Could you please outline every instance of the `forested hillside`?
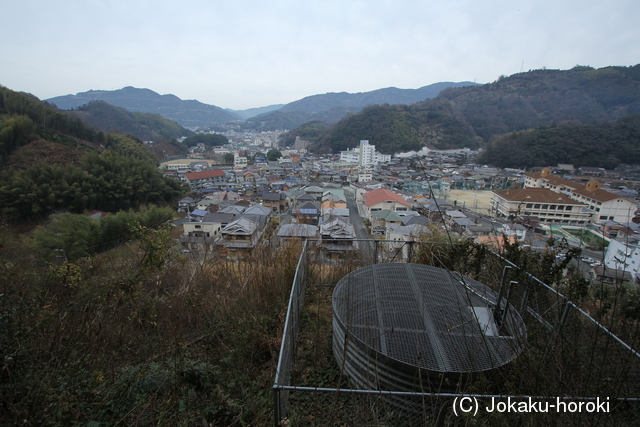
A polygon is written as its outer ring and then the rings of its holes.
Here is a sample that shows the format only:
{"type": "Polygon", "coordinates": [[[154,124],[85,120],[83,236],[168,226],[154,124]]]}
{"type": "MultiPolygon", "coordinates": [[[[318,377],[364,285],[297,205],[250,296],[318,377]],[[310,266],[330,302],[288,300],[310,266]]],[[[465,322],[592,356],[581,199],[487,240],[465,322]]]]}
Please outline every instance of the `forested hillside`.
{"type": "Polygon", "coordinates": [[[185,136],[193,135],[193,132],[181,126],[177,123],[163,117],[158,114],[154,114],[137,112],[129,112],[123,108],[114,106],[103,101],[93,101],[88,104],[81,106],[76,110],[71,110],[64,112],[70,115],[79,118],[85,122],[97,128],[110,132],[114,132],[131,135],[144,141],[156,141],[162,139],[175,139],[185,136]]]}
{"type": "Polygon", "coordinates": [[[304,140],[315,140],[321,137],[326,132],[327,132],[331,125],[324,121],[320,120],[311,120],[304,123],[298,127],[290,131],[284,133],[280,136],[279,141],[280,145],[289,147],[294,145],[297,136],[304,140]]]}
{"type": "Polygon", "coordinates": [[[299,111],[280,111],[282,110],[273,111],[250,118],[243,122],[238,124],[239,128],[244,130],[263,131],[272,131],[286,129],[294,129],[306,122],[319,120],[328,123],[335,123],[347,115],[352,114],[360,108],[334,107],[328,110],[314,113],[299,111]]]}
{"type": "Polygon", "coordinates": [[[0,161],[6,161],[7,156],[24,145],[43,135],[65,143],[69,146],[90,146],[95,148],[104,141],[105,137],[104,133],[91,128],[84,125],[80,119],[71,117],[41,102],[31,95],[12,91],[0,85],[0,161]]]}
{"type": "Polygon", "coordinates": [[[506,134],[494,138],[487,146],[485,151],[478,161],[484,163],[490,163],[500,167],[529,167],[543,165],[555,165],[559,163],[569,163],[581,166],[591,166],[612,169],[622,163],[633,164],[640,164],[640,114],[632,114],[617,120],[588,124],[568,122],[563,124],[506,134]]]}
{"type": "Polygon", "coordinates": [[[142,143],[128,136],[113,134],[106,135],[83,124],[79,119],[70,117],[28,95],[0,88],[0,203],[0,215],[4,220],[17,221],[40,219],[55,211],[81,212],[94,209],[115,212],[156,203],[164,203],[181,194],[181,186],[175,181],[164,179],[157,170],[155,159],[142,143]]]}
{"type": "Polygon", "coordinates": [[[443,149],[468,147],[477,148],[481,142],[464,118],[454,113],[452,105],[436,100],[412,105],[376,105],[365,108],[361,113],[348,116],[330,128],[327,132],[316,139],[313,149],[320,153],[338,152],[355,146],[354,142],[362,139],[369,140],[381,152],[386,154],[419,149],[426,145],[435,148],[443,149]]]}
{"type": "Polygon", "coordinates": [[[369,139],[381,152],[390,154],[400,150],[418,149],[424,146],[443,149],[465,147],[475,148],[484,146],[492,138],[502,134],[572,121],[582,123],[601,122],[620,118],[626,115],[640,112],[640,64],[632,67],[608,67],[599,69],[577,66],[570,70],[536,70],[501,78],[494,83],[478,86],[444,89],[437,98],[406,106],[383,105],[364,109],[361,113],[346,117],[321,136],[315,139],[314,149],[319,152],[337,152],[356,145],[360,139],[369,139]]]}
{"type": "Polygon", "coordinates": [[[192,147],[198,144],[204,144],[208,148],[218,146],[223,146],[229,142],[227,137],[223,135],[219,134],[211,134],[199,133],[186,138],[182,143],[187,147],[192,147]]]}

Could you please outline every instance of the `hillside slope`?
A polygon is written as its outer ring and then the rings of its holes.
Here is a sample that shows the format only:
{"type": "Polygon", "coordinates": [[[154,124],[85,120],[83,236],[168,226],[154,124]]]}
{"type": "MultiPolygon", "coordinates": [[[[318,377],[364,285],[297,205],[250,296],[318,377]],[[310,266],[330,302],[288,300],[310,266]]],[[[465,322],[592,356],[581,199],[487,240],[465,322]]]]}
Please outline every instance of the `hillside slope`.
{"type": "Polygon", "coordinates": [[[87,210],[99,210],[111,212],[138,208],[143,205],[166,203],[183,192],[180,183],[162,177],[152,154],[142,143],[128,136],[100,132],[84,124],[81,120],[67,115],[30,95],[16,92],[0,86],[0,221],[21,222],[42,220],[53,212],[67,212],[81,213],[87,210]]]}
{"type": "Polygon", "coordinates": [[[598,69],[578,66],[570,70],[537,70],[501,78],[494,83],[473,87],[449,88],[442,91],[437,98],[406,106],[379,106],[367,108],[360,113],[346,117],[317,139],[312,148],[319,152],[337,152],[346,148],[355,146],[360,139],[369,139],[381,152],[391,154],[399,150],[418,149],[424,146],[443,149],[466,147],[475,148],[484,146],[493,137],[502,134],[556,124],[568,121],[586,122],[614,120],[640,111],[640,65],[629,67],[609,67],[598,69]]]}
{"type": "Polygon", "coordinates": [[[93,126],[106,132],[114,132],[131,135],[145,141],[164,139],[175,139],[185,136],[189,136],[194,133],[176,123],[157,114],[134,112],[129,112],[123,108],[114,106],[104,101],[91,101],[90,103],[82,106],[75,110],[65,111],[69,115],[80,118],[84,122],[93,126]]]}
{"type": "Polygon", "coordinates": [[[132,112],[154,113],[174,121],[187,128],[206,127],[216,124],[241,119],[236,115],[216,106],[202,103],[196,100],[182,100],[174,95],[161,95],[151,90],[131,87],[127,87],[112,91],[96,91],[92,90],[71,95],[59,96],[46,100],[64,110],[73,109],[97,100],[104,101],[132,112]]]}

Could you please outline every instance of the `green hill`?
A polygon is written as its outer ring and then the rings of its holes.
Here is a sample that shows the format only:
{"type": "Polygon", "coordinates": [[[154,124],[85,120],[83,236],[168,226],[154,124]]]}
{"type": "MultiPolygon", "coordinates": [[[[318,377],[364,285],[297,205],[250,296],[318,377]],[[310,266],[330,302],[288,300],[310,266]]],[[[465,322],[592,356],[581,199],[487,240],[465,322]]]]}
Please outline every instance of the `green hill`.
{"type": "Polygon", "coordinates": [[[568,122],[558,125],[511,133],[496,137],[489,142],[485,151],[478,161],[484,163],[490,163],[500,167],[527,167],[570,163],[582,166],[600,167],[612,169],[622,163],[631,164],[640,164],[640,112],[614,120],[605,122],[581,123],[568,122]]]}
{"type": "Polygon", "coordinates": [[[102,133],[86,125],[79,119],[65,114],[30,95],[16,92],[0,86],[0,219],[17,222],[42,219],[56,211],[66,211],[80,213],[86,210],[100,210],[114,212],[125,209],[136,209],[143,205],[164,203],[181,194],[181,185],[176,182],[162,178],[153,155],[140,141],[125,135],[102,133]]]}
{"type": "Polygon", "coordinates": [[[154,114],[135,112],[130,112],[120,107],[115,106],[103,101],[92,101],[85,105],[81,106],[76,110],[65,111],[65,113],[78,118],[87,123],[106,132],[116,133],[120,133],[133,136],[144,141],[152,141],[165,138],[176,139],[185,136],[193,135],[193,132],[184,128],[177,123],[163,117],[158,114],[154,114]]]}
{"type": "Polygon", "coordinates": [[[185,136],[193,135],[193,132],[181,126],[177,123],[163,117],[158,114],[154,114],[137,112],[129,112],[123,108],[114,106],[104,101],[93,101],[85,105],[81,106],[76,110],[72,110],[66,111],[67,114],[79,118],[85,122],[99,129],[106,131],[131,135],[145,141],[164,139],[175,139],[185,136]]]}
{"type": "Polygon", "coordinates": [[[557,124],[569,121],[585,123],[618,119],[626,115],[640,112],[640,65],[629,67],[608,67],[596,70],[590,67],[577,66],[570,70],[536,70],[507,77],[502,77],[497,81],[486,85],[444,89],[437,98],[410,105],[381,105],[365,108],[362,112],[346,117],[315,139],[312,149],[318,152],[337,152],[356,145],[359,140],[368,138],[381,152],[390,154],[409,149],[418,149],[424,146],[442,149],[466,147],[474,148],[483,147],[494,137],[508,133],[557,124]]]}

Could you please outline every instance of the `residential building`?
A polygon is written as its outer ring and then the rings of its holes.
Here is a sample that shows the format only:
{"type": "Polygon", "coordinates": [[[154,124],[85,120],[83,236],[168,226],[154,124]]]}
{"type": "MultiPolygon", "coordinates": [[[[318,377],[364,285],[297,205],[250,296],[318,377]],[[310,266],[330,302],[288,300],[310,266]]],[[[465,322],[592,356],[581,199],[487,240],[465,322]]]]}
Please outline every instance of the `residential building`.
{"type": "Polygon", "coordinates": [[[321,241],[320,246],[326,251],[328,256],[333,259],[339,259],[346,251],[358,250],[358,243],[355,241],[356,235],[353,225],[349,223],[347,218],[341,217],[335,217],[328,221],[320,224],[320,233],[321,241]]]}
{"type": "Polygon", "coordinates": [[[321,210],[329,209],[333,209],[346,208],[347,206],[346,198],[343,196],[341,196],[330,194],[324,196],[321,205],[321,210]]]}
{"type": "Polygon", "coordinates": [[[611,240],[608,245],[607,250],[605,254],[603,263],[606,268],[616,271],[624,271],[629,272],[634,279],[637,278],[640,271],[640,246],[622,243],[616,240],[611,240]]]}
{"type": "Polygon", "coordinates": [[[293,209],[292,214],[296,219],[298,223],[312,224],[317,225],[321,210],[319,202],[310,202],[306,202],[300,203],[293,209]]]}
{"type": "Polygon", "coordinates": [[[231,252],[244,251],[249,251],[256,246],[262,234],[265,225],[258,222],[247,217],[240,217],[229,224],[220,231],[222,238],[215,243],[222,246],[231,252]]]}
{"type": "Polygon", "coordinates": [[[205,188],[213,187],[216,183],[224,183],[226,175],[224,171],[220,169],[213,169],[211,170],[203,171],[199,172],[187,173],[186,172],[185,177],[192,190],[199,190],[205,188]]]}
{"type": "Polygon", "coordinates": [[[526,237],[527,228],[520,224],[514,224],[507,223],[502,225],[502,226],[499,230],[500,234],[511,236],[516,236],[517,241],[524,241],[526,237]]]}
{"type": "Polygon", "coordinates": [[[178,212],[189,212],[193,207],[197,205],[197,201],[194,199],[188,196],[186,196],[178,202],[178,212]]]}
{"type": "Polygon", "coordinates": [[[285,194],[281,192],[268,192],[262,194],[262,205],[268,208],[274,212],[279,213],[287,210],[289,206],[288,200],[285,194]]]}
{"type": "Polygon", "coordinates": [[[234,169],[241,169],[245,168],[248,164],[248,162],[247,157],[242,156],[238,155],[240,154],[234,153],[234,169]]]}
{"type": "Polygon", "coordinates": [[[309,239],[316,239],[318,236],[318,227],[314,225],[306,224],[282,224],[278,230],[277,236],[281,242],[289,241],[293,241],[297,240],[302,241],[309,239]]]}
{"type": "Polygon", "coordinates": [[[216,239],[220,237],[220,232],[224,226],[222,221],[220,221],[220,217],[215,214],[208,214],[203,217],[202,222],[188,222],[183,224],[183,235],[180,236],[180,241],[185,248],[192,250],[206,250],[210,245],[214,243],[216,239]]]}
{"type": "Polygon", "coordinates": [[[418,224],[410,225],[389,224],[385,230],[385,239],[388,240],[386,249],[398,260],[409,260],[412,254],[411,253],[412,246],[405,242],[412,242],[424,240],[424,238],[430,231],[427,226],[418,224]]]}
{"type": "Polygon", "coordinates": [[[400,211],[407,211],[411,209],[411,204],[398,194],[386,189],[378,189],[362,194],[362,198],[364,207],[364,217],[370,220],[372,212],[383,210],[400,211]]]}
{"type": "Polygon", "coordinates": [[[338,217],[349,218],[350,212],[348,208],[330,208],[328,209],[321,209],[321,217],[319,221],[324,222],[332,220],[334,217],[338,217]]]}
{"type": "Polygon", "coordinates": [[[323,188],[322,188],[318,186],[309,186],[305,188],[304,189],[304,193],[315,197],[317,201],[320,201],[322,197],[323,193],[323,188]]]}

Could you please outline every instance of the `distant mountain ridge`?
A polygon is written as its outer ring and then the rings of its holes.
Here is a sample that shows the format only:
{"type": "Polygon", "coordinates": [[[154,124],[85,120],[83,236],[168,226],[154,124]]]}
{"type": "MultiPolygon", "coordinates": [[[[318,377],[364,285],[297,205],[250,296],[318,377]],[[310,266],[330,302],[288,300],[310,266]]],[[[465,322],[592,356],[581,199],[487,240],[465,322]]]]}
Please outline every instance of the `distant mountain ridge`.
{"type": "Polygon", "coordinates": [[[224,109],[227,111],[240,117],[241,119],[246,120],[253,117],[273,111],[278,110],[286,104],[275,104],[269,106],[253,108],[248,109],[244,110],[240,110],[224,109]]]}
{"type": "Polygon", "coordinates": [[[394,87],[359,93],[330,93],[309,96],[297,101],[287,104],[278,110],[248,118],[242,126],[246,130],[261,130],[293,129],[309,121],[320,121],[328,123],[336,123],[348,115],[358,113],[367,107],[375,105],[409,105],[437,97],[441,90],[480,85],[472,82],[441,82],[415,89],[399,89],[394,87]]]}
{"type": "Polygon", "coordinates": [[[317,113],[327,111],[335,107],[342,107],[352,111],[358,111],[369,105],[382,104],[411,104],[435,97],[444,89],[479,85],[475,83],[466,81],[467,82],[442,82],[429,85],[416,89],[401,89],[394,87],[379,89],[367,92],[355,93],[339,92],[341,93],[328,93],[309,96],[297,101],[291,102],[278,110],[284,112],[299,111],[310,113],[317,113]]]}
{"type": "Polygon", "coordinates": [[[440,91],[446,88],[477,85],[471,82],[441,82],[415,89],[400,89],[393,87],[358,93],[330,93],[314,95],[284,105],[280,104],[242,110],[223,109],[213,105],[205,104],[195,100],[182,100],[173,94],[161,95],[151,90],[128,87],[112,91],[102,90],[95,90],[50,98],[45,100],[63,110],[76,109],[93,101],[103,101],[131,112],[140,112],[157,114],[174,121],[187,128],[207,128],[227,122],[239,120],[252,120],[248,124],[248,128],[269,130],[280,129],[284,125],[295,127],[308,120],[315,119],[336,122],[347,114],[358,112],[368,105],[379,104],[409,104],[436,97],[440,91]]]}
{"type": "Polygon", "coordinates": [[[75,109],[92,101],[104,101],[115,106],[124,108],[129,111],[134,112],[155,113],[174,121],[187,128],[204,127],[235,120],[240,120],[239,116],[216,106],[202,103],[196,100],[182,100],[173,94],[161,95],[149,89],[142,89],[129,87],[111,91],[101,90],[92,90],[71,95],[59,96],[45,100],[63,110],[75,109]]]}
{"type": "Polygon", "coordinates": [[[503,77],[486,85],[444,89],[436,98],[409,105],[375,105],[364,108],[360,113],[347,116],[327,130],[318,127],[295,129],[281,139],[288,140],[299,135],[310,134],[311,150],[320,153],[336,153],[358,144],[361,139],[370,140],[381,153],[390,154],[427,147],[441,149],[487,147],[481,162],[513,167],[565,163],[572,163],[571,158],[579,159],[583,166],[611,167],[623,162],[639,163],[640,159],[637,136],[640,130],[640,64],[628,67],[613,66],[596,69],[586,66],[577,66],[569,70],[535,70],[503,77]],[[543,129],[534,133],[530,129],[543,129]]]}

